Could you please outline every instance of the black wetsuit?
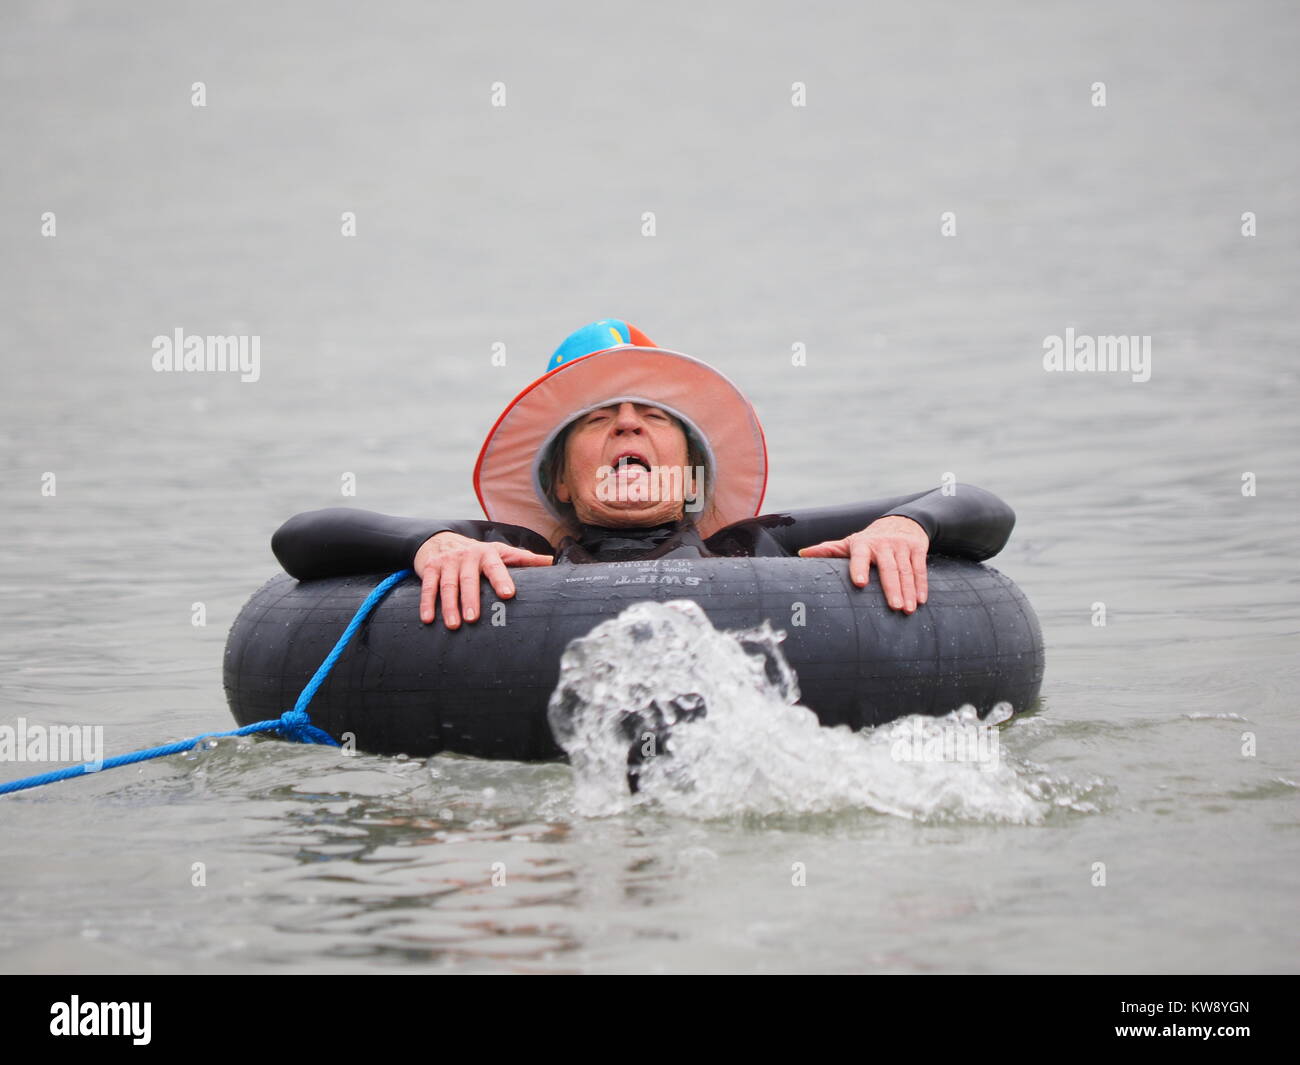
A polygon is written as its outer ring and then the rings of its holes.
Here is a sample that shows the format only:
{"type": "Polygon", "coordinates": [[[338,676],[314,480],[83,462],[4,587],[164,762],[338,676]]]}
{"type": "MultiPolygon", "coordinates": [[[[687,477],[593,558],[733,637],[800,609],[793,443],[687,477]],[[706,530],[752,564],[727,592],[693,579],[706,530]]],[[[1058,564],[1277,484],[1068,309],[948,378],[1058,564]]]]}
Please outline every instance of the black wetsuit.
{"type": "Polygon", "coordinates": [[[970,485],[955,485],[949,495],[939,489],[868,502],[767,514],[736,521],[703,540],[689,520],[649,528],[617,529],[583,525],[580,537],[566,537],[557,550],[537,532],[520,526],[484,520],[436,520],[391,516],[355,508],[335,507],[298,514],[284,523],[272,537],[272,550],[287,573],[301,580],[396,571],[411,566],[418,548],[437,532],[450,531],[481,541],[504,543],[554,557],[557,563],[605,562],[674,557],[745,556],[790,556],[805,547],[848,536],[883,516],[900,515],[917,521],[930,537],[929,552],[981,560],[994,556],[1007,542],[1016,519],[1013,510],[992,493],[970,485]]]}

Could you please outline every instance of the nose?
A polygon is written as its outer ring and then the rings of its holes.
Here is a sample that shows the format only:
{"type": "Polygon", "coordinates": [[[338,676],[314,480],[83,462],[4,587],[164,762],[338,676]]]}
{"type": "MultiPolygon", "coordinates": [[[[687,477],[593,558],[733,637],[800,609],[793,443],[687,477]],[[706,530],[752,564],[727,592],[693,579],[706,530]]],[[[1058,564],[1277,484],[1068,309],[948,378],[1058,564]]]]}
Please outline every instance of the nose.
{"type": "Polygon", "coordinates": [[[615,430],[639,430],[643,423],[643,416],[638,412],[635,404],[630,401],[623,401],[619,406],[614,422],[615,430]]]}

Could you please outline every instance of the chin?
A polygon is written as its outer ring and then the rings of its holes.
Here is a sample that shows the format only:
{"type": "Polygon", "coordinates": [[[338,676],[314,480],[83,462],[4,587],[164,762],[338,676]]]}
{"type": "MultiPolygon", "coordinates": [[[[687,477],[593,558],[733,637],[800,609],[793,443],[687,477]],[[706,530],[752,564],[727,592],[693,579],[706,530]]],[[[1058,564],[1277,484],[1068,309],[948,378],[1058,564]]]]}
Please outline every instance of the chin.
{"type": "Polygon", "coordinates": [[[586,523],[597,525],[625,525],[629,526],[661,524],[672,519],[672,515],[662,516],[656,516],[655,512],[642,508],[629,507],[616,509],[589,519],[586,523]]]}

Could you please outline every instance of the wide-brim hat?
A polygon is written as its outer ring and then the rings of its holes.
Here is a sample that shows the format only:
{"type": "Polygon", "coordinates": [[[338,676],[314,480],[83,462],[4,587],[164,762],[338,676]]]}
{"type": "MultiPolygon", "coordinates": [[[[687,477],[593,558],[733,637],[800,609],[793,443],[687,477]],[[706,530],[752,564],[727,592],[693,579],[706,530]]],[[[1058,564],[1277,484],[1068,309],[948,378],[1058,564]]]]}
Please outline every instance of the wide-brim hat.
{"type": "Polygon", "coordinates": [[[625,400],[656,406],[678,418],[704,451],[711,482],[705,486],[707,505],[693,516],[700,535],[705,538],[725,525],[758,514],[766,488],[767,460],[764,432],[752,405],[725,375],[692,356],[642,343],[625,343],[565,359],[558,351],[552,362],[553,368],[522,391],[503,411],[484,440],[474,471],[475,491],[488,519],[528,527],[557,545],[562,536],[578,532],[569,519],[545,497],[541,468],[558,436],[570,422],[592,410],[625,400]]]}

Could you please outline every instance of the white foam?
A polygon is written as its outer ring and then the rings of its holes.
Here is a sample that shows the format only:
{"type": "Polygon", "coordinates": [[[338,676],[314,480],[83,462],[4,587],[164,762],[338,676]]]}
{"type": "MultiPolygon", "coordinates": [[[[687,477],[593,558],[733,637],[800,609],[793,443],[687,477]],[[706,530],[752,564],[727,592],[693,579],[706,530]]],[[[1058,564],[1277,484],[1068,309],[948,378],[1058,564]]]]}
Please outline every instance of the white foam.
{"type": "Polygon", "coordinates": [[[940,718],[915,715],[876,729],[822,728],[812,711],[800,705],[797,679],[778,647],[785,634],[765,623],[753,630],[719,633],[696,603],[684,601],[636,604],[568,645],[549,710],[552,729],[573,764],[576,812],[589,816],[613,814],[649,803],[679,815],[708,818],[747,814],[817,813],[859,808],[921,820],[952,818],[1023,823],[1039,823],[1051,806],[1063,804],[1050,780],[1017,765],[1000,750],[997,725],[1012,714],[1009,705],[996,706],[983,722],[969,705],[940,718]],[[956,732],[970,751],[993,749],[996,759],[952,760],[956,732]],[[628,789],[630,747],[650,756],[639,767],[639,792],[628,789]]]}

